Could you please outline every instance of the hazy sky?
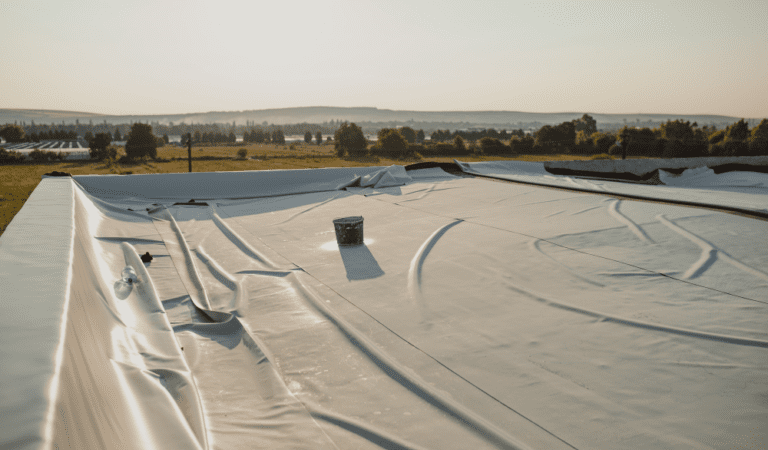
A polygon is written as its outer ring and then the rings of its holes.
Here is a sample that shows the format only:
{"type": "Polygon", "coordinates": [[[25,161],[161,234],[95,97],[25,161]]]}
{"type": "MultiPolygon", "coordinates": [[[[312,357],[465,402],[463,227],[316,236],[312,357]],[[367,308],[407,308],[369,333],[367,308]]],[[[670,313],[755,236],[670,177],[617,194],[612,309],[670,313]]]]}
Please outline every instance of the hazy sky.
{"type": "Polygon", "coordinates": [[[502,110],[548,112],[719,114],[743,117],[768,117],[768,0],[753,1],[450,1],[405,0],[401,1],[259,1],[3,0],[0,5],[0,108],[55,109],[115,114],[152,114],[257,109],[303,106],[367,106],[406,110],[502,110]]]}

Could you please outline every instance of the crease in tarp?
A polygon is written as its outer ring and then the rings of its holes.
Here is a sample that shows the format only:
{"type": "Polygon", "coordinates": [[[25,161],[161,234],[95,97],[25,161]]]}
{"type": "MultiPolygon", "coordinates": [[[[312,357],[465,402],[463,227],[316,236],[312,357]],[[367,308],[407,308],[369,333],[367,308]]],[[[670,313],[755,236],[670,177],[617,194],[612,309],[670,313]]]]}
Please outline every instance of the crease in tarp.
{"type": "Polygon", "coordinates": [[[434,388],[411,370],[403,366],[382,350],[368,338],[326,305],[313,290],[303,283],[296,272],[289,275],[294,281],[297,288],[316,310],[338,327],[341,332],[375,364],[391,378],[427,402],[460,422],[500,448],[509,449],[528,449],[529,447],[489,422],[468,408],[460,404],[448,396],[434,388]]]}
{"type": "MultiPolygon", "coordinates": [[[[285,278],[320,313],[338,327],[341,332],[377,366],[391,378],[428,403],[449,415],[484,438],[501,448],[512,449],[524,449],[528,447],[472,411],[432,387],[414,373],[401,365],[324,304],[311,289],[302,282],[300,276],[303,271],[291,271],[285,278]]],[[[175,331],[191,330],[217,341],[217,336],[242,332],[242,326],[236,317],[231,314],[212,311],[197,306],[214,321],[229,324],[222,328],[215,324],[198,324],[176,325],[175,331]]],[[[191,251],[188,247],[181,231],[171,213],[166,207],[156,214],[163,220],[167,220],[176,231],[175,236],[179,241],[179,246],[185,254],[186,267],[197,289],[204,291],[203,283],[191,257],[191,251]]],[[[233,277],[217,267],[204,251],[197,253],[208,261],[215,270],[232,285],[233,277]]],[[[362,433],[370,439],[381,439],[380,435],[369,433],[362,433]]],[[[257,345],[266,356],[268,349],[257,345]]],[[[200,295],[208,303],[208,296],[204,292],[200,295]]],[[[234,346],[238,342],[226,342],[230,345],[234,346]]],[[[255,336],[247,335],[250,340],[255,336]]]]}
{"type": "MultiPolygon", "coordinates": [[[[192,257],[192,253],[179,226],[170,210],[162,206],[153,216],[168,223],[174,231],[173,235],[177,241],[173,244],[180,248],[184,259],[184,271],[193,284],[193,289],[197,291],[197,295],[190,295],[195,308],[205,316],[210,319],[212,323],[194,322],[173,326],[174,332],[191,331],[200,336],[211,340],[231,350],[242,343],[253,357],[255,365],[268,364],[270,368],[265,369],[268,380],[264,380],[267,398],[271,398],[275,389],[297,402],[306,412],[306,407],[287,388],[284,382],[273,366],[274,357],[265,343],[245,327],[237,317],[237,306],[242,304],[242,284],[224,269],[200,247],[195,248],[195,253],[212,271],[215,278],[234,290],[235,298],[231,305],[233,313],[213,310],[201,276],[192,257]]],[[[259,256],[259,252],[243,242],[216,214],[215,207],[211,206],[208,210],[211,216],[218,218],[216,226],[231,238],[240,240],[238,248],[248,248],[251,256],[262,264],[270,259],[259,256]]],[[[276,268],[270,262],[268,268],[276,268]]]]}
{"type": "Polygon", "coordinates": [[[218,199],[234,199],[267,197],[336,190],[343,184],[358,175],[363,176],[386,169],[380,166],[369,167],[308,169],[257,171],[155,174],[139,174],[127,176],[117,175],[77,175],[72,178],[88,192],[98,197],[107,198],[123,198],[163,200],[172,201],[194,199],[204,201],[218,199]]]}
{"type": "Polygon", "coordinates": [[[58,344],[67,350],[55,357],[57,374],[50,380],[49,411],[55,411],[54,416],[49,413],[45,428],[45,441],[49,446],[82,448],[119,443],[129,447],[208,448],[202,409],[194,382],[178,347],[164,310],[158,299],[151,279],[133,245],[110,243],[118,268],[102,261],[102,244],[93,237],[109,218],[100,215],[115,212],[101,209],[73,184],[73,194],[72,212],[73,216],[71,262],[69,268],[72,272],[62,324],[63,335],[58,344]],[[135,269],[135,282],[127,296],[120,299],[112,293],[111,280],[125,265],[135,269]],[[155,414],[163,414],[167,420],[160,421],[153,419],[155,414]]]}

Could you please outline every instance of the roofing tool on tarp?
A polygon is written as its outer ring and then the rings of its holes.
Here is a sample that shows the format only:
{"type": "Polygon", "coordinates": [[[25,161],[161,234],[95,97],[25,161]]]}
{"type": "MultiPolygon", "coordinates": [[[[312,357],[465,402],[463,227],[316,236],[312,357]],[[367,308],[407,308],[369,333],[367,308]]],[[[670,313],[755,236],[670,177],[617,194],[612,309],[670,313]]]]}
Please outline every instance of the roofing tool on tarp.
{"type": "Polygon", "coordinates": [[[363,244],[364,239],[363,224],[363,216],[350,216],[352,217],[338,218],[333,220],[337,242],[339,246],[351,246],[363,244]]]}

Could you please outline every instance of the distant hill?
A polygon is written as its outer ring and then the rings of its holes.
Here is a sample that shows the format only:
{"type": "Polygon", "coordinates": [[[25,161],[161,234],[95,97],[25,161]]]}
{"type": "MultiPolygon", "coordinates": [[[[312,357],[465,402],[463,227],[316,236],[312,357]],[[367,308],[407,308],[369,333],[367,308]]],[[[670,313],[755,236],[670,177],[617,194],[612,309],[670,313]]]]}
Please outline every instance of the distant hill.
{"type": "MultiPolygon", "coordinates": [[[[45,110],[0,109],[0,124],[18,122],[34,122],[38,124],[85,122],[119,124],[135,122],[180,123],[236,123],[241,126],[249,122],[259,125],[264,122],[271,124],[321,123],[331,120],[394,125],[419,124],[421,128],[449,128],[453,129],[475,127],[519,128],[549,124],[557,124],[581,117],[586,112],[538,113],[511,111],[411,111],[380,109],[373,107],[331,107],[317,106],[243,111],[217,111],[197,113],[158,115],[103,115],[85,112],[45,110]]],[[[616,124],[643,125],[678,119],[705,124],[730,124],[741,118],[717,115],[655,114],[604,114],[587,112],[600,124],[616,124]]]]}

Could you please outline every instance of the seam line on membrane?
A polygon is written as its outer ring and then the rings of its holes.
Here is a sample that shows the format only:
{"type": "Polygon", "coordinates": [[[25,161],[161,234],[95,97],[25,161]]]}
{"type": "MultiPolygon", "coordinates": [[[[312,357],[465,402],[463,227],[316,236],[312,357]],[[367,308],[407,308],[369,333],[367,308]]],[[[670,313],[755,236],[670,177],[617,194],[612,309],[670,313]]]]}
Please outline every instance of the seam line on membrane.
{"type": "MultiPolygon", "coordinates": [[[[491,399],[535,426],[551,436],[574,450],[579,449],[563,439],[505,403],[458,373],[419,347],[412,343],[383,323],[338,292],[302,268],[300,270],[309,276],[321,285],[331,290],[342,299],[357,309],[380,325],[402,341],[420,352],[471,386],[491,399]]],[[[273,251],[287,261],[299,267],[297,264],[278,251],[272,248],[255,236],[263,245],[273,251]]],[[[220,214],[229,217],[223,210],[220,214]]],[[[455,219],[457,224],[463,220],[455,219]]]]}
{"type": "Polygon", "coordinates": [[[450,372],[488,397],[529,422],[574,450],[578,450],[577,448],[518,411],[513,408],[455,371],[427,352],[411,342],[386,325],[335,290],[318,279],[309,272],[302,271],[322,285],[334,292],[341,298],[376,322],[402,341],[420,352],[450,372]]]}

